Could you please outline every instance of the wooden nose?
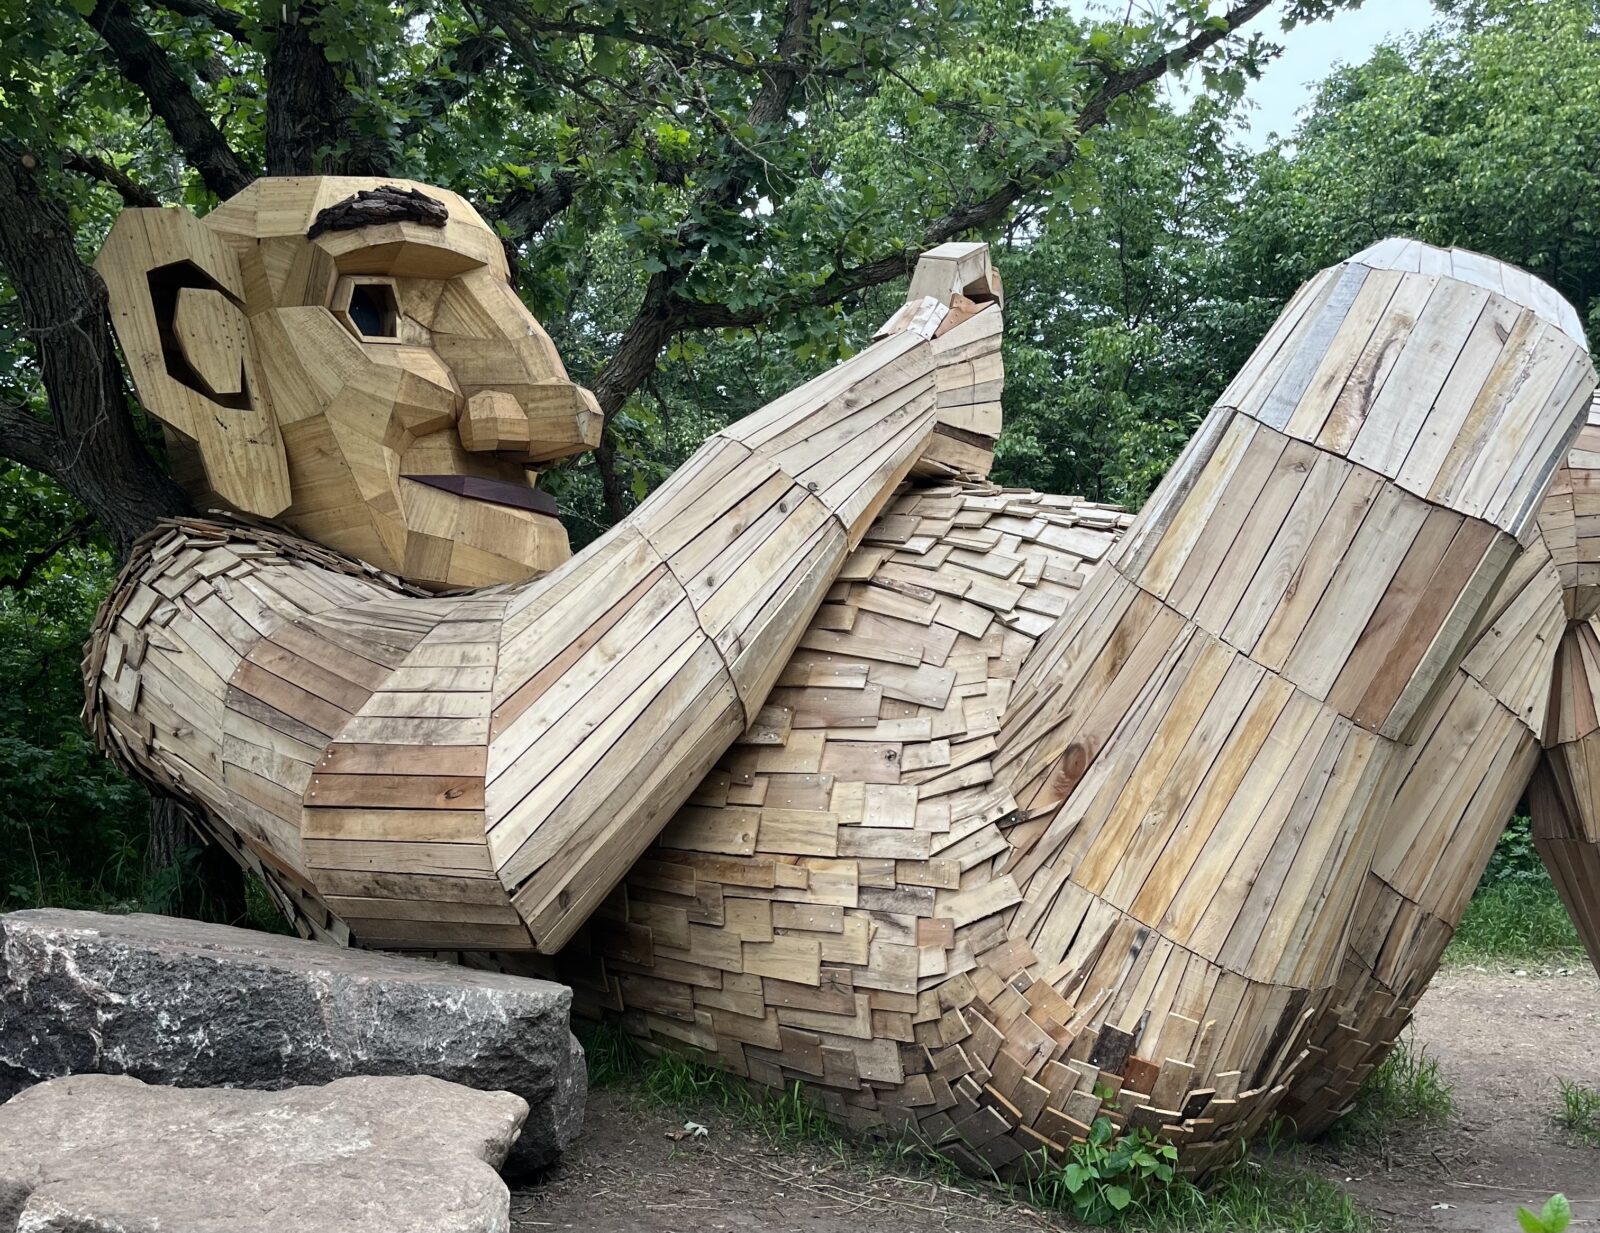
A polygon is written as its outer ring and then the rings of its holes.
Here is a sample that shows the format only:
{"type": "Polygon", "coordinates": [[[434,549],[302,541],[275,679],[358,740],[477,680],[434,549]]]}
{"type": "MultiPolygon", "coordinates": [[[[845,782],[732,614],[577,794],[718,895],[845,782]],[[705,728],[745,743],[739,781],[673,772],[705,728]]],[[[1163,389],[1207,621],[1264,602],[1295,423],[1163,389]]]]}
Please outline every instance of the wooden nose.
{"type": "Polygon", "coordinates": [[[509,393],[497,390],[487,390],[472,394],[459,420],[459,435],[465,449],[476,452],[514,452],[527,453],[531,448],[530,420],[519,401],[509,393]]]}

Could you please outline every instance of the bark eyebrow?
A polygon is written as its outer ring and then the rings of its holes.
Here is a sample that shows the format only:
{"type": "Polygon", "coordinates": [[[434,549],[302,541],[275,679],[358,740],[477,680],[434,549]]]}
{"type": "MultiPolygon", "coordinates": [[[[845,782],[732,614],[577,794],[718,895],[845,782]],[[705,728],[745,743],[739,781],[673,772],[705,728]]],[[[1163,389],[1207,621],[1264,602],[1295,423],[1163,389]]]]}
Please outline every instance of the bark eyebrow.
{"type": "Polygon", "coordinates": [[[320,211],[307,232],[307,239],[314,239],[326,232],[358,229],[363,227],[402,221],[409,221],[440,228],[445,227],[449,212],[443,203],[415,189],[403,189],[393,184],[375,189],[363,190],[320,211]]]}

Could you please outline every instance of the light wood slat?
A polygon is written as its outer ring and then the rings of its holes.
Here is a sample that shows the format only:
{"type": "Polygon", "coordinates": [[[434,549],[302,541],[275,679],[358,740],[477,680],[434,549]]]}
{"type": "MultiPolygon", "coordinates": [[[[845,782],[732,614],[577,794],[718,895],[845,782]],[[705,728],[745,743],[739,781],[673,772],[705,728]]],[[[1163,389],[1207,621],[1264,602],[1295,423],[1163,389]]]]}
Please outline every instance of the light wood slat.
{"type": "Polygon", "coordinates": [[[1349,309],[1288,421],[1277,425],[1289,435],[1301,441],[1316,441],[1352,375],[1354,358],[1365,350],[1403,280],[1401,271],[1369,271],[1349,309]]]}
{"type": "Polygon", "coordinates": [[[1291,416],[1297,415],[1308,391],[1330,351],[1354,314],[1353,309],[1369,273],[1368,267],[1351,262],[1342,268],[1327,297],[1322,301],[1316,317],[1285,346],[1292,350],[1280,376],[1258,409],[1241,405],[1242,410],[1274,429],[1284,430],[1291,416]]]}
{"type": "Polygon", "coordinates": [[[1316,444],[1344,457],[1365,429],[1375,401],[1381,394],[1413,330],[1440,284],[1436,276],[1403,277],[1364,347],[1350,362],[1348,376],[1315,438],[1316,444]]]}
{"type": "MultiPolygon", "coordinates": [[[[1448,377],[1459,362],[1490,299],[1483,290],[1453,280],[1442,280],[1433,291],[1365,415],[1362,426],[1346,452],[1347,459],[1389,478],[1396,478],[1425,421],[1440,421],[1441,436],[1462,402],[1471,397],[1476,387],[1468,383],[1442,415],[1432,412],[1448,377]]],[[[1486,351],[1499,340],[1491,331],[1476,341],[1486,351]]]]}

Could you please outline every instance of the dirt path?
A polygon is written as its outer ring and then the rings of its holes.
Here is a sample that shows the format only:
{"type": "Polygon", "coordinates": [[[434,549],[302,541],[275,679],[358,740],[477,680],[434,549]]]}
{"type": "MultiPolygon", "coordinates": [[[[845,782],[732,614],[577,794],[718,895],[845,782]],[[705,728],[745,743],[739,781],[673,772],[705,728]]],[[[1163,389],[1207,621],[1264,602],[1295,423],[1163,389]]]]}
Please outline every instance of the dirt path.
{"type": "MultiPolygon", "coordinates": [[[[1600,1230],[1600,1149],[1568,1146],[1551,1124],[1558,1077],[1600,1087],[1600,983],[1587,968],[1580,974],[1523,977],[1464,969],[1446,970],[1420,1004],[1415,1031],[1454,1087],[1457,1112],[1450,1125],[1396,1136],[1378,1154],[1315,1148],[1307,1163],[1346,1186],[1381,1223],[1411,1233],[1516,1233],[1515,1204],[1536,1204],[1558,1189],[1574,1200],[1574,1229],[1600,1230]]],[[[1020,1205],[942,1185],[919,1173],[886,1170],[854,1152],[842,1159],[813,1148],[775,1148],[707,1109],[697,1118],[710,1132],[706,1138],[675,1142],[666,1136],[681,1124],[674,1115],[626,1090],[593,1093],[585,1135],[543,1186],[513,1194],[514,1233],[551,1229],[619,1233],[916,1233],[1065,1228],[1062,1223],[1020,1205]]]]}
{"type": "Polygon", "coordinates": [[[1394,1136],[1377,1159],[1319,1149],[1329,1176],[1344,1183],[1368,1211],[1401,1229],[1467,1233],[1516,1233],[1515,1205],[1536,1206],[1556,1190],[1572,1199],[1574,1229],[1600,1230],[1600,1149],[1571,1145],[1550,1121],[1558,1106],[1559,1079],[1600,1087],[1600,982],[1586,965],[1579,973],[1519,976],[1468,969],[1445,969],[1420,1001],[1413,1031],[1453,1088],[1457,1113],[1439,1129],[1394,1136]]]}
{"type": "Polygon", "coordinates": [[[592,1093],[585,1133],[544,1186],[512,1195],[514,1233],[551,1229],[625,1233],[907,1233],[1041,1229],[1053,1226],[1030,1209],[945,1186],[924,1177],[871,1168],[866,1153],[849,1152],[845,1160],[812,1147],[773,1147],[744,1128],[730,1125],[709,1109],[696,1118],[710,1131],[705,1138],[674,1141],[666,1136],[682,1127],[682,1120],[631,1092],[610,1090],[592,1093]]]}

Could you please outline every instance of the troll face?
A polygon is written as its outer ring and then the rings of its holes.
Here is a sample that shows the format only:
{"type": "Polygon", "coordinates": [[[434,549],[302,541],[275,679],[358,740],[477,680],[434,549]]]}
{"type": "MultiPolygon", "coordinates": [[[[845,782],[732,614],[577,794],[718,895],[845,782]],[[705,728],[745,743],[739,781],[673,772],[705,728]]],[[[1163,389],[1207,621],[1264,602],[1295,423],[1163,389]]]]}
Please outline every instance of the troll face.
{"type": "Polygon", "coordinates": [[[571,383],[551,341],[512,290],[499,240],[469,204],[453,193],[403,181],[308,176],[261,179],[201,219],[182,209],[124,211],[96,263],[108,286],[113,322],[143,404],[164,424],[175,475],[199,504],[277,520],[299,534],[429,587],[467,587],[527,579],[566,560],[570,547],[552,501],[535,487],[537,465],[595,447],[602,420],[592,395],[571,383]]]}

